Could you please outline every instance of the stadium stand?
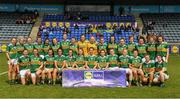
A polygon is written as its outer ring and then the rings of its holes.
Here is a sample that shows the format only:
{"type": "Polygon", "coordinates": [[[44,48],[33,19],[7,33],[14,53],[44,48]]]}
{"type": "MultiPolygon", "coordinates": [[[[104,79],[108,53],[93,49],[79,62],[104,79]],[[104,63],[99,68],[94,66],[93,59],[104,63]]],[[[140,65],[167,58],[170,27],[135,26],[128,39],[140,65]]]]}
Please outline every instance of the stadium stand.
{"type": "Polygon", "coordinates": [[[10,41],[12,39],[10,38],[21,36],[28,37],[30,32],[31,32],[31,30],[35,21],[35,16],[34,18],[33,14],[29,14],[28,12],[28,14],[14,13],[0,13],[0,40],[2,44],[4,44],[10,41]],[[28,21],[27,19],[28,17],[28,21]]]}
{"type": "Polygon", "coordinates": [[[107,21],[114,22],[112,21],[117,22],[122,21],[127,22],[125,21],[135,22],[135,18],[134,17],[129,15],[123,16],[105,16],[101,15],[95,16],[86,16],[88,15],[79,16],[67,15],[67,16],[55,14],[48,14],[50,15],[45,15],[43,21],[75,21],[77,18],[77,21],[79,17],[81,21],[89,21],[93,22],[91,21],[96,22],[96,21],[100,22],[102,21],[109,22],[107,21]]]}
{"type": "Polygon", "coordinates": [[[142,14],[140,15],[142,19],[143,23],[145,27],[145,29],[148,34],[151,33],[155,33],[160,34],[164,36],[167,42],[172,43],[178,43],[180,39],[180,32],[179,34],[180,26],[179,28],[180,24],[179,25],[180,21],[180,14],[172,13],[164,13],[162,14],[142,14]]]}
{"type": "MultiPolygon", "coordinates": [[[[108,29],[108,26],[105,25],[105,23],[110,22],[119,22],[124,23],[122,22],[127,22],[130,24],[134,24],[135,22],[135,18],[132,16],[88,16],[87,20],[89,23],[90,24],[90,22],[97,22],[98,25],[98,22],[105,22],[104,24],[95,26],[95,24],[90,25],[79,26],[75,24],[75,26],[71,26],[67,28],[68,27],[62,26],[51,26],[53,25],[47,26],[44,24],[47,22],[52,22],[50,23],[57,22],[75,22],[78,24],[78,22],[73,20],[72,17],[70,21],[70,19],[65,18],[65,16],[61,15],[45,15],[41,26],[39,30],[39,37],[40,35],[42,39],[44,42],[45,38],[49,38],[51,40],[55,37],[59,40],[63,39],[62,38],[62,36],[65,31],[69,33],[68,38],[69,39],[72,37],[76,37],[78,41],[79,39],[80,41],[80,35],[84,34],[84,33],[86,34],[86,38],[88,39],[92,36],[96,37],[98,41],[101,34],[102,35],[103,35],[106,43],[107,41],[108,43],[110,36],[110,35],[114,35],[116,38],[116,42],[120,42],[119,41],[120,38],[124,38],[126,39],[126,43],[128,43],[128,37],[132,35],[136,36],[134,37],[136,38],[138,37],[139,33],[139,31],[137,28],[133,28],[133,26],[129,25],[115,26],[111,25],[108,29]]],[[[80,20],[83,18],[80,18],[79,22],[83,22],[84,20],[80,20]]],[[[137,39],[134,41],[137,42],[137,39]]],[[[55,23],[57,24],[59,23],[55,23]]]]}

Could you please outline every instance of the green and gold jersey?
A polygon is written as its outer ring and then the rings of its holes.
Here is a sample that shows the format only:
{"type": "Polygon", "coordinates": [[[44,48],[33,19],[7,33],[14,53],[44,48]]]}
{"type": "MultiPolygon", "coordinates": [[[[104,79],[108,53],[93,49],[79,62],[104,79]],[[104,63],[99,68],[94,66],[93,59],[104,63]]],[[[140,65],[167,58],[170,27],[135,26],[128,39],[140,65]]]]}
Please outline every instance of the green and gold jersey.
{"type": "Polygon", "coordinates": [[[33,55],[31,56],[30,57],[30,61],[31,59],[30,63],[31,63],[30,69],[32,73],[35,73],[37,70],[41,65],[41,62],[44,60],[40,57],[41,56],[37,57],[33,55]]]}
{"type": "Polygon", "coordinates": [[[152,60],[155,60],[156,56],[156,44],[154,43],[151,43],[147,44],[147,51],[150,56],[151,61],[152,60]]]}
{"type": "Polygon", "coordinates": [[[133,66],[133,67],[138,68],[141,66],[142,62],[142,58],[138,56],[137,57],[131,56],[130,59],[129,63],[133,66]]]}
{"type": "Polygon", "coordinates": [[[118,45],[115,43],[108,43],[108,52],[110,49],[114,49],[115,54],[117,54],[118,45]]]}
{"type": "Polygon", "coordinates": [[[147,45],[145,44],[141,45],[137,45],[137,48],[139,52],[139,55],[141,58],[145,58],[144,57],[147,53],[147,45]]]}
{"type": "Polygon", "coordinates": [[[142,68],[145,73],[150,72],[149,69],[150,69],[155,67],[155,63],[152,61],[146,62],[146,61],[142,64],[142,68]]]}
{"type": "Polygon", "coordinates": [[[19,70],[31,69],[30,68],[30,61],[31,61],[29,56],[25,57],[26,56],[22,56],[19,58],[18,59],[19,70]]]}
{"type": "Polygon", "coordinates": [[[130,42],[127,46],[127,48],[129,56],[133,56],[133,50],[136,49],[136,43],[132,42],[130,42]]]}
{"type": "Polygon", "coordinates": [[[100,67],[101,68],[105,68],[107,65],[108,61],[108,57],[106,56],[99,56],[97,59],[98,63],[100,67]]]}
{"type": "Polygon", "coordinates": [[[121,55],[120,57],[119,55],[119,66],[122,68],[129,68],[129,64],[130,58],[128,55],[124,56],[125,55],[121,55]]]}
{"type": "Polygon", "coordinates": [[[57,45],[52,45],[51,48],[53,49],[54,53],[54,55],[58,55],[57,49],[58,50],[60,48],[60,44],[55,44],[57,45]]]}
{"type": "Polygon", "coordinates": [[[67,56],[69,51],[70,43],[70,41],[68,40],[64,41],[63,41],[59,44],[61,44],[62,52],[63,50],[63,55],[67,56]]]}
{"type": "Polygon", "coordinates": [[[16,59],[17,57],[17,49],[16,45],[10,44],[6,47],[8,48],[5,50],[9,53],[9,57],[12,59],[16,59]]]}
{"type": "Polygon", "coordinates": [[[56,61],[59,68],[62,68],[63,64],[63,63],[66,59],[67,58],[63,55],[60,56],[58,55],[55,56],[55,61],[56,61]]]}
{"type": "Polygon", "coordinates": [[[48,53],[48,50],[52,47],[49,45],[43,45],[44,56],[45,55],[49,54],[48,53]]]}
{"type": "Polygon", "coordinates": [[[161,69],[165,67],[166,67],[166,63],[164,62],[156,62],[155,65],[156,70],[161,69]]]}
{"type": "Polygon", "coordinates": [[[100,50],[105,50],[107,53],[107,44],[106,43],[102,44],[99,43],[98,46],[98,52],[102,51],[100,50]]]}
{"type": "Polygon", "coordinates": [[[76,44],[70,44],[69,50],[70,48],[73,52],[73,56],[77,56],[78,50],[78,45],[76,44]]]}
{"type": "Polygon", "coordinates": [[[78,66],[79,67],[83,67],[85,64],[86,58],[82,55],[78,55],[76,58],[76,63],[78,66]]]}
{"type": "Polygon", "coordinates": [[[76,60],[76,57],[75,56],[71,56],[70,58],[70,56],[66,56],[66,62],[68,66],[68,67],[72,67],[76,60]]]}
{"type": "Polygon", "coordinates": [[[32,44],[24,44],[25,49],[27,49],[30,56],[34,54],[33,53],[34,45],[32,44]]]}
{"type": "Polygon", "coordinates": [[[37,42],[34,46],[35,49],[39,49],[38,50],[39,55],[44,55],[43,46],[43,44],[37,44],[37,42]]]}
{"type": "Polygon", "coordinates": [[[166,57],[168,47],[168,43],[166,42],[164,42],[160,44],[157,44],[157,55],[164,57],[166,57]]]}
{"type": "Polygon", "coordinates": [[[17,46],[17,57],[18,57],[22,56],[23,52],[24,48],[25,49],[23,44],[17,44],[16,48],[17,46]]]}
{"type": "Polygon", "coordinates": [[[46,64],[45,63],[45,68],[54,68],[54,65],[55,57],[51,57],[48,55],[46,55],[44,59],[44,60],[46,64]]]}
{"type": "Polygon", "coordinates": [[[118,67],[118,55],[108,55],[109,68],[110,67],[118,67]]]}
{"type": "Polygon", "coordinates": [[[97,56],[95,55],[89,55],[86,57],[87,65],[90,66],[88,67],[92,69],[95,65],[97,62],[97,56]]]}
{"type": "Polygon", "coordinates": [[[127,46],[125,45],[118,45],[118,55],[122,55],[124,49],[127,49],[127,46]]]}

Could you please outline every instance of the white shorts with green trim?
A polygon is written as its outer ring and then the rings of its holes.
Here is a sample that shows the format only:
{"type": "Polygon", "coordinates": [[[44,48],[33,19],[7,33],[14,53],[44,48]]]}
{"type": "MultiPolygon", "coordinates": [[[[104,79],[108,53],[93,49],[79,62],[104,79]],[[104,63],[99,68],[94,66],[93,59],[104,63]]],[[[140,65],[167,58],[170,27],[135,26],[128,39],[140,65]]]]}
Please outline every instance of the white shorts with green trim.
{"type": "Polygon", "coordinates": [[[30,73],[30,70],[28,69],[24,69],[26,70],[20,70],[20,74],[21,78],[24,78],[27,73],[30,73]]]}
{"type": "Polygon", "coordinates": [[[8,61],[8,65],[10,65],[12,62],[13,65],[17,65],[17,61],[19,60],[16,59],[11,59],[11,61],[8,61]]]}

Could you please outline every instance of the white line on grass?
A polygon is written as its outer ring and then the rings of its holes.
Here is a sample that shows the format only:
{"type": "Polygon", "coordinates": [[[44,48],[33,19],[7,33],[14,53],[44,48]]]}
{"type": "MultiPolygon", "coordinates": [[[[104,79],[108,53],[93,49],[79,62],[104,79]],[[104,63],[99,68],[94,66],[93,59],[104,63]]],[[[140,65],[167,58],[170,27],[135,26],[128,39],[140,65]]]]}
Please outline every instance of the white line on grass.
{"type": "Polygon", "coordinates": [[[9,72],[7,71],[5,72],[0,73],[0,76],[5,74],[9,72]]]}

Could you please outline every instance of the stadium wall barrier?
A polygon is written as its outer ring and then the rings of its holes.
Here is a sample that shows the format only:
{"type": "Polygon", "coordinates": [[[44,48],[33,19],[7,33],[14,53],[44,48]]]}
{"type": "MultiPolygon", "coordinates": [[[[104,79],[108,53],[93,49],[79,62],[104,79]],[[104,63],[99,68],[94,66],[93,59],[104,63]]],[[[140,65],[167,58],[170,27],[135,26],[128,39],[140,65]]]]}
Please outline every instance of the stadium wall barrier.
{"type": "Polygon", "coordinates": [[[83,26],[91,24],[92,26],[103,25],[101,24],[106,24],[106,25],[108,28],[114,25],[115,24],[117,25],[115,26],[128,25],[134,26],[135,24],[135,22],[77,22],[79,23],[75,22],[42,22],[42,26],[43,25],[47,27],[52,27],[50,26],[54,27],[59,26],[60,27],[64,26],[68,27],[73,26],[76,24],[78,24],[78,26],[82,26],[83,24],[83,26]]]}
{"type": "Polygon", "coordinates": [[[109,70],[97,70],[99,71],[95,70],[65,70],[64,72],[63,70],[62,77],[62,86],[65,87],[94,87],[92,86],[101,87],[125,87],[127,86],[126,79],[126,72],[123,70],[115,70],[117,71],[109,70]]]}
{"type": "Polygon", "coordinates": [[[115,15],[119,15],[119,8],[124,8],[126,14],[127,13],[179,13],[180,11],[180,5],[175,5],[177,6],[171,5],[146,5],[148,6],[144,5],[134,6],[118,5],[114,5],[114,13],[115,15]]]}
{"type": "Polygon", "coordinates": [[[47,5],[33,4],[0,4],[0,11],[11,12],[17,11],[24,12],[25,10],[29,10],[32,11],[37,10],[38,12],[51,13],[64,13],[64,6],[62,5],[47,5]]]}
{"type": "Polygon", "coordinates": [[[8,12],[12,12],[16,11],[16,7],[18,7],[14,4],[0,4],[0,11],[8,12]]]}

